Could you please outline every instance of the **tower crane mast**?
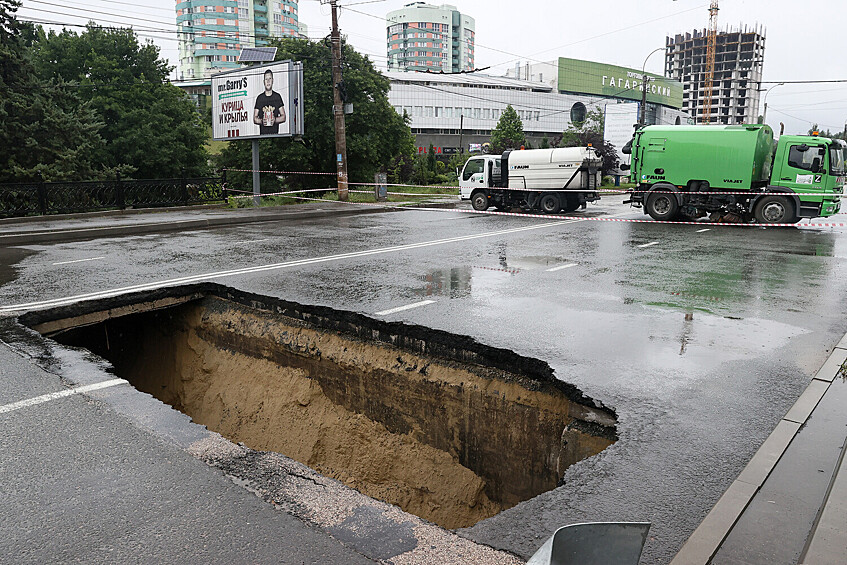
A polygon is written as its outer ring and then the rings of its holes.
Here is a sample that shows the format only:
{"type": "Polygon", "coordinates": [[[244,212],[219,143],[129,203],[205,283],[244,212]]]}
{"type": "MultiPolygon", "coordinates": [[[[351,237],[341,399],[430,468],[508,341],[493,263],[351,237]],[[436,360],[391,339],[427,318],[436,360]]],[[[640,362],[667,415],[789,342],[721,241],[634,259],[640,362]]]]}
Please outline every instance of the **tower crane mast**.
{"type": "Polygon", "coordinates": [[[705,83],[703,93],[704,98],[702,106],[701,123],[705,124],[709,124],[711,120],[712,101],[714,86],[715,55],[716,51],[717,27],[717,18],[719,9],[718,4],[718,0],[712,0],[710,6],[709,11],[710,17],[707,35],[706,70],[705,71],[705,83]]]}

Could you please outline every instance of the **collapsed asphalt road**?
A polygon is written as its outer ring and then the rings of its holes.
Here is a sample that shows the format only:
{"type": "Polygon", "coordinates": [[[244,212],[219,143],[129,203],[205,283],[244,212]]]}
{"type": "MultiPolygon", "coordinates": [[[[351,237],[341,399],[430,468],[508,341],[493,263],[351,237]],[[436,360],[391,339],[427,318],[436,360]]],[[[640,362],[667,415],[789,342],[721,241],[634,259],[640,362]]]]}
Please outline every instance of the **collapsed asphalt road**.
{"type": "MultiPolygon", "coordinates": [[[[847,328],[843,303],[845,233],[829,229],[812,230],[554,221],[543,218],[463,215],[455,212],[408,211],[339,218],[309,219],[181,233],[123,237],[68,243],[18,246],[30,255],[11,258],[4,267],[3,305],[12,305],[217,273],[219,282],[250,292],[310,304],[324,305],[390,320],[402,320],[471,337],[484,344],[547,361],[559,377],[617,412],[619,441],[599,454],[569,467],[558,487],[460,532],[469,538],[528,558],[555,528],[581,521],[629,520],[653,522],[643,563],[667,563],[789,407],[847,328]]],[[[587,213],[641,217],[624,206],[591,206],[587,213]]]]}

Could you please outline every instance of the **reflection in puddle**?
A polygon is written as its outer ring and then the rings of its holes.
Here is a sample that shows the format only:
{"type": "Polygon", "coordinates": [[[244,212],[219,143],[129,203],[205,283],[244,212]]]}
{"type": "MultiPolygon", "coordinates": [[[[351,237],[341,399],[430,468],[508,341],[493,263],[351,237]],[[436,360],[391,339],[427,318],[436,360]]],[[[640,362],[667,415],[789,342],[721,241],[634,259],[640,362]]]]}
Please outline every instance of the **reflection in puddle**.
{"type": "Polygon", "coordinates": [[[469,296],[471,292],[472,270],[468,267],[458,267],[456,268],[434,270],[420,278],[425,284],[421,294],[424,296],[446,296],[452,298],[457,298],[469,296]]]}

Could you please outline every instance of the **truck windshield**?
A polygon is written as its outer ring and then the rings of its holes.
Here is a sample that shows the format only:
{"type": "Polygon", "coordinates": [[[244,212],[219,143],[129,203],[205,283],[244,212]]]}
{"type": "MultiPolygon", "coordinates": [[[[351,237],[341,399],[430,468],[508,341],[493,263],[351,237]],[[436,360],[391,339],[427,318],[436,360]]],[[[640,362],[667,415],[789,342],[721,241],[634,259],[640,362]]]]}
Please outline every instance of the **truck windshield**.
{"type": "Polygon", "coordinates": [[[845,151],[843,147],[839,145],[835,145],[830,148],[831,175],[841,175],[845,173],[845,151]]]}
{"type": "Polygon", "coordinates": [[[484,160],[480,159],[470,159],[465,166],[462,177],[465,181],[469,180],[475,174],[484,172],[484,160]]]}

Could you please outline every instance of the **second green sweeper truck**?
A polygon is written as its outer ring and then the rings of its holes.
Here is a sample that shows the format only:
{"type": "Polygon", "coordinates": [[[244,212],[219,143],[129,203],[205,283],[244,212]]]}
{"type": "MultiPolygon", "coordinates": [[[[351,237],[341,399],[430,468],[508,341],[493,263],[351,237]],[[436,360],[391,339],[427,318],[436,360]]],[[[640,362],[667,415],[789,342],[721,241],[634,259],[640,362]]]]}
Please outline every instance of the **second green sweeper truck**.
{"type": "Polygon", "coordinates": [[[802,218],[828,217],[839,212],[845,180],[845,145],[843,141],[815,136],[782,135],[775,143],[771,128],[764,124],[722,126],[647,126],[639,129],[623,151],[631,155],[631,177],[636,184],[628,202],[641,208],[655,220],[695,219],[708,216],[714,221],[746,222],[753,221],[763,224],[795,223],[802,218]]]}

